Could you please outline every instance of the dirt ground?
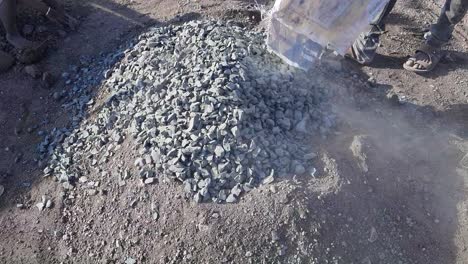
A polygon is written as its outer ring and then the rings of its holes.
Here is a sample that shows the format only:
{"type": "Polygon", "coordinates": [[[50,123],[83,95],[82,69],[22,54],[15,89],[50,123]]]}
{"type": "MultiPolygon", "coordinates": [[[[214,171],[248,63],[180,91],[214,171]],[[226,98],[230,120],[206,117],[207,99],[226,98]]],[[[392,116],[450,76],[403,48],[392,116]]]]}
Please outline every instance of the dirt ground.
{"type": "MultiPolygon", "coordinates": [[[[363,264],[386,263],[468,264],[468,60],[468,19],[456,27],[454,38],[448,47],[448,55],[433,73],[423,76],[404,71],[401,65],[422,39],[421,29],[436,19],[441,4],[435,1],[400,1],[390,16],[377,61],[369,66],[361,67],[344,60],[341,72],[320,67],[310,73],[316,76],[317,85],[327,86],[334,95],[334,110],[339,118],[339,124],[332,135],[310,139],[318,155],[315,160],[319,176],[315,178],[296,177],[260,187],[245,195],[237,205],[197,204],[184,198],[182,187],[172,181],[144,187],[136,181],[123,187],[102,184],[98,196],[78,191],[72,204],[64,197],[60,186],[50,178],[42,178],[42,165],[37,162],[37,145],[41,140],[39,131],[66,126],[62,104],[53,94],[72,89],[72,84],[66,84],[61,74],[89,68],[105,54],[116,49],[148,26],[179,22],[206,17],[234,18],[249,26],[256,26],[258,18],[253,1],[185,0],[68,0],[67,4],[74,15],[80,17],[81,25],[76,32],[64,33],[56,26],[44,20],[22,15],[20,24],[33,24],[37,30],[31,37],[38,39],[53,36],[47,58],[37,65],[57,78],[55,84],[48,89],[24,72],[24,65],[17,65],[7,73],[0,76],[0,183],[6,190],[0,197],[0,263],[125,263],[133,259],[140,263],[349,263],[363,264]],[[54,200],[53,208],[40,212],[35,205],[44,194],[54,200]]],[[[11,49],[3,41],[0,37],[0,48],[11,49]]]]}

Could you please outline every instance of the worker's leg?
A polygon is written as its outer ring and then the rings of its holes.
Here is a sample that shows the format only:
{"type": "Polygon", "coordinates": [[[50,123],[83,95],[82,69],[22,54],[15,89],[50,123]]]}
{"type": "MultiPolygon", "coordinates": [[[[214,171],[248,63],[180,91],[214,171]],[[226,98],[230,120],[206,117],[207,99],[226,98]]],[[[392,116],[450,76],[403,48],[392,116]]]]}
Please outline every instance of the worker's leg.
{"type": "Polygon", "coordinates": [[[439,17],[437,22],[431,26],[431,34],[428,39],[428,44],[435,46],[440,46],[448,42],[452,35],[453,30],[455,25],[460,22],[463,18],[467,11],[468,5],[468,0],[447,0],[445,4],[439,17]]]}
{"type": "Polygon", "coordinates": [[[371,25],[377,25],[383,27],[384,27],[384,23],[386,18],[390,13],[393,9],[395,5],[397,0],[390,0],[385,7],[379,14],[371,23],[371,25]]]}
{"type": "Polygon", "coordinates": [[[347,55],[348,55],[356,61],[361,64],[367,64],[371,62],[374,58],[378,47],[380,42],[380,35],[384,32],[385,28],[385,20],[393,8],[396,3],[396,0],[390,0],[385,7],[374,19],[371,23],[371,28],[368,32],[364,32],[360,34],[360,35],[353,44],[349,51],[347,55]]]}
{"type": "Polygon", "coordinates": [[[439,62],[442,56],[441,47],[450,40],[455,25],[462,20],[468,9],[468,0],[447,0],[445,3],[437,22],[431,26],[430,32],[431,33],[428,38],[420,48],[416,51],[415,55],[408,59],[408,61],[404,64],[404,68],[411,71],[420,72],[427,72],[432,70],[439,62]]]}
{"type": "Polygon", "coordinates": [[[17,28],[16,13],[16,0],[3,0],[0,4],[0,19],[5,29],[6,34],[6,38],[11,45],[18,49],[22,49],[33,46],[33,42],[29,41],[21,36],[17,28]]]}

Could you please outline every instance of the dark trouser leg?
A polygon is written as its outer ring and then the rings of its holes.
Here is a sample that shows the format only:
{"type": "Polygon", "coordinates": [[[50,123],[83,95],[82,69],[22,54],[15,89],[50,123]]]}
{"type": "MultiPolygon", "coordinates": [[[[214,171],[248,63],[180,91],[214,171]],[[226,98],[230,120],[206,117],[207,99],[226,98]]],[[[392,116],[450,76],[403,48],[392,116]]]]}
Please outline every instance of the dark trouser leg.
{"type": "Polygon", "coordinates": [[[371,22],[371,29],[367,32],[361,33],[359,37],[354,42],[348,55],[356,61],[361,64],[367,64],[371,62],[374,58],[378,47],[380,42],[380,35],[384,32],[385,24],[384,26],[385,19],[394,7],[396,0],[390,0],[385,7],[371,22]]]}
{"type": "Polygon", "coordinates": [[[446,1],[437,22],[431,26],[431,34],[426,43],[432,46],[439,47],[448,42],[452,35],[453,30],[455,25],[462,20],[467,11],[468,5],[468,0],[446,0],[446,1]]]}
{"type": "Polygon", "coordinates": [[[364,32],[356,39],[351,47],[350,52],[347,54],[356,61],[361,64],[366,64],[370,63],[374,59],[376,51],[379,46],[380,40],[380,35],[384,32],[385,28],[385,19],[392,10],[395,5],[396,0],[390,0],[385,7],[371,22],[371,27],[368,32],[364,32]]]}
{"type": "Polygon", "coordinates": [[[7,34],[8,35],[19,35],[17,28],[16,21],[16,0],[3,0],[0,4],[0,20],[3,24],[4,27],[7,34]]]}
{"type": "Polygon", "coordinates": [[[387,17],[394,7],[397,1],[398,0],[390,0],[385,7],[379,14],[371,23],[371,25],[375,25],[383,29],[384,25],[385,18],[387,17]]]}

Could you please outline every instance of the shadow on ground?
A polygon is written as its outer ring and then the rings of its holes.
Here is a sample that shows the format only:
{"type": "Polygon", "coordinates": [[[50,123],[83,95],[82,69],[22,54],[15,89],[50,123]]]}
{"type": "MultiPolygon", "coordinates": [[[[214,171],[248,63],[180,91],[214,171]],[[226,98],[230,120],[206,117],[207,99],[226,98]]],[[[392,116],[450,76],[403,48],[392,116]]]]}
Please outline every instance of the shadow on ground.
{"type": "MultiPolygon", "coordinates": [[[[71,12],[74,16],[79,17],[81,22],[80,26],[76,32],[69,32],[64,39],[57,38],[57,30],[61,30],[58,26],[41,19],[36,20],[35,28],[44,27],[48,34],[34,35],[32,39],[39,39],[52,36],[56,40],[51,42],[47,56],[44,60],[36,65],[40,70],[51,73],[55,78],[55,85],[50,88],[44,89],[40,80],[36,80],[23,72],[24,65],[18,65],[13,69],[1,76],[0,81],[1,93],[0,104],[0,156],[0,184],[5,185],[5,191],[0,202],[0,208],[14,207],[18,203],[29,204],[28,197],[34,185],[42,180],[42,167],[48,160],[38,161],[38,145],[42,140],[44,135],[56,128],[69,127],[80,120],[73,120],[73,113],[68,112],[66,105],[73,102],[80,89],[85,89],[87,98],[91,101],[104,77],[104,73],[113,67],[121,58],[123,49],[130,44],[132,37],[144,30],[147,26],[180,23],[201,17],[199,13],[188,13],[176,16],[172,20],[161,22],[123,6],[110,1],[95,0],[83,2],[74,3],[71,12]],[[78,80],[78,76],[87,76],[78,80]]],[[[27,14],[21,21],[20,28],[26,23],[34,23],[27,14]]]]}
{"type": "MultiPolygon", "coordinates": [[[[468,105],[454,105],[444,111],[437,111],[429,107],[423,107],[409,103],[397,103],[373,92],[358,87],[347,95],[342,91],[341,99],[335,105],[341,124],[336,135],[326,142],[323,150],[336,160],[342,185],[340,191],[317,200],[307,187],[307,178],[297,184],[304,191],[299,193],[297,199],[307,200],[313,219],[298,221],[296,229],[308,233],[317,228],[309,223],[321,223],[318,236],[301,241],[304,245],[316,243],[313,249],[302,249],[310,255],[321,256],[326,252],[325,257],[318,259],[320,264],[323,260],[354,263],[456,263],[463,245],[462,225],[466,225],[465,219],[460,217],[466,204],[466,180],[463,175],[468,173],[468,169],[461,167],[460,160],[467,154],[467,150],[459,147],[468,142],[467,126],[468,114],[468,105]]],[[[351,76],[347,75],[342,80],[346,87],[352,87],[351,76]]],[[[379,85],[371,89],[391,89],[388,85],[379,85]]],[[[293,242],[289,245],[295,250],[302,247],[293,242]]],[[[282,230],[287,233],[287,227],[282,230]]]]}
{"type": "MultiPolygon", "coordinates": [[[[440,62],[439,67],[436,67],[432,72],[424,74],[425,77],[430,78],[435,78],[448,75],[452,71],[459,69],[468,69],[468,54],[463,52],[454,51],[445,51],[446,55],[440,62]]],[[[383,69],[402,69],[404,64],[407,60],[411,54],[403,57],[399,56],[385,55],[381,54],[377,54],[372,64],[372,68],[383,69]]]]}

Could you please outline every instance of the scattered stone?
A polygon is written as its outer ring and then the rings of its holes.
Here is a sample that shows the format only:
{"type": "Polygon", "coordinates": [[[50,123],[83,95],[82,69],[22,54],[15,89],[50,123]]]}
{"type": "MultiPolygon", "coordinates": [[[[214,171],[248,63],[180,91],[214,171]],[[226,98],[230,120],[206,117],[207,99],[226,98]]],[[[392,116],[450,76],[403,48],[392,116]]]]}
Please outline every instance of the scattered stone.
{"type": "Polygon", "coordinates": [[[30,76],[35,79],[40,78],[42,73],[36,65],[27,65],[26,67],[25,65],[24,71],[30,76]]]}
{"type": "Polygon", "coordinates": [[[53,202],[51,200],[47,200],[45,206],[45,208],[51,208],[53,206],[53,202]]]}
{"type": "Polygon", "coordinates": [[[378,234],[375,227],[372,227],[370,233],[369,242],[373,243],[373,242],[377,241],[378,237],[378,234]]]}
{"type": "Polygon", "coordinates": [[[45,209],[45,204],[42,202],[40,202],[36,204],[36,207],[40,210],[38,211],[43,211],[44,207],[45,209]]]}
{"type": "Polygon", "coordinates": [[[61,99],[62,95],[61,97],[61,93],[57,92],[54,92],[52,95],[53,99],[57,101],[61,99]]]}
{"type": "Polygon", "coordinates": [[[224,156],[225,152],[224,148],[221,146],[216,146],[215,151],[216,157],[218,158],[222,158],[224,156]]]}
{"type": "Polygon", "coordinates": [[[231,194],[227,197],[226,202],[229,203],[233,203],[237,202],[237,199],[234,194],[231,194]]]}
{"type": "Polygon", "coordinates": [[[144,183],[147,184],[153,184],[155,182],[155,178],[153,177],[149,178],[148,178],[144,180],[144,183]]]}
{"type": "Polygon", "coordinates": [[[142,158],[137,158],[134,163],[135,166],[139,167],[143,167],[145,164],[145,160],[142,158]]]}
{"type": "Polygon", "coordinates": [[[125,264],[136,264],[137,263],[135,259],[131,258],[127,258],[125,262],[125,264]]]}
{"type": "Polygon", "coordinates": [[[159,218],[159,213],[158,212],[154,212],[152,216],[153,220],[157,221],[159,218]]]}
{"type": "Polygon", "coordinates": [[[215,219],[218,219],[220,216],[220,214],[216,212],[212,214],[211,217],[215,219]]]}
{"type": "Polygon", "coordinates": [[[277,193],[277,189],[276,186],[271,186],[269,190],[273,193],[277,193]]]}
{"type": "Polygon", "coordinates": [[[89,179],[85,176],[83,176],[78,179],[79,183],[86,183],[88,180],[89,179]]]}
{"type": "Polygon", "coordinates": [[[265,185],[273,183],[275,179],[274,178],[271,174],[270,176],[269,176],[263,180],[263,184],[265,184],[265,185]]]}

